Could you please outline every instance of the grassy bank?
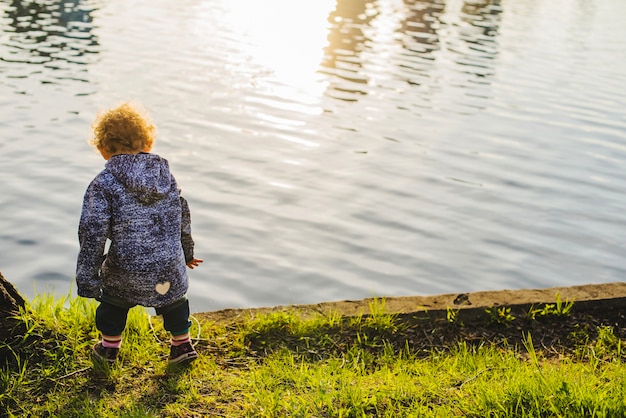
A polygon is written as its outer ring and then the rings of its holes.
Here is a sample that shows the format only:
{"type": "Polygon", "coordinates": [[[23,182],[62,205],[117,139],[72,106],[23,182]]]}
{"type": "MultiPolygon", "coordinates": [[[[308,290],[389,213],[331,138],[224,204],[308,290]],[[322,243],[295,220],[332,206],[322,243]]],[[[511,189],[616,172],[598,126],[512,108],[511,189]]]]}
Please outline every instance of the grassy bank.
{"type": "Polygon", "coordinates": [[[40,297],[31,302],[21,317],[22,325],[0,347],[0,354],[5,357],[0,374],[0,416],[133,417],[171,417],[215,416],[236,417],[455,417],[626,417],[626,377],[621,339],[615,328],[593,318],[577,319],[570,311],[571,305],[558,304],[534,308],[518,315],[505,308],[486,309],[485,315],[471,324],[450,310],[443,320],[429,320],[427,313],[419,317],[386,314],[384,301],[376,301],[369,316],[343,317],[334,313],[305,318],[292,311],[280,311],[227,323],[194,322],[192,333],[200,358],[189,367],[167,367],[168,337],[158,317],[149,316],[145,309],[132,309],[119,363],[112,366],[93,365],[89,350],[98,337],[94,325],[95,304],[86,300],[40,297]],[[539,342],[559,324],[567,324],[565,333],[550,346],[539,342]]]}

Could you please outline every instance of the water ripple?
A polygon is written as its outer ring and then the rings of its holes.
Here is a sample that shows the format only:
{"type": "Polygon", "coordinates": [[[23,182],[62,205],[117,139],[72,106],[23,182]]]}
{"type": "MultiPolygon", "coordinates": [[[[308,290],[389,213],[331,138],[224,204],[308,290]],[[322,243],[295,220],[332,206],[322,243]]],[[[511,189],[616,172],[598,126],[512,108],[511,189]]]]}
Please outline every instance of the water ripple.
{"type": "Polygon", "coordinates": [[[197,252],[207,263],[191,273],[194,310],[312,302],[351,298],[577,284],[621,280],[626,269],[619,251],[625,244],[623,165],[626,158],[626,72],[623,49],[625,5],[618,0],[579,2],[416,0],[343,0],[240,2],[220,0],[140,0],[136,2],[71,0],[26,2],[0,0],[0,193],[1,269],[28,294],[34,283],[69,288],[77,249],[76,230],[83,190],[104,163],[85,143],[95,112],[122,99],[139,99],[149,108],[159,129],[155,151],[167,157],[191,206],[197,252]]]}

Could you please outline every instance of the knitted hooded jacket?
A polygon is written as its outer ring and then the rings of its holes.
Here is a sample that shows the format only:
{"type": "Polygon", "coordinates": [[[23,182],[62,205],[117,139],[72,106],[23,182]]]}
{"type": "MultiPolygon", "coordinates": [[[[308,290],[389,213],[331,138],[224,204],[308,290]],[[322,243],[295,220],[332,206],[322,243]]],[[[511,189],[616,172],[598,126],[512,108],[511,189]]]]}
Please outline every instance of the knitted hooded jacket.
{"type": "Polygon", "coordinates": [[[189,208],[179,189],[166,160],[153,153],[113,155],[107,162],[103,171],[97,175],[87,188],[84,198],[78,233],[80,245],[76,276],[79,296],[97,298],[104,294],[116,297],[130,303],[153,307],[165,306],[183,297],[188,289],[186,262],[193,260],[193,241],[191,235],[189,208]],[[108,253],[104,255],[107,238],[111,241],[108,253]]]}

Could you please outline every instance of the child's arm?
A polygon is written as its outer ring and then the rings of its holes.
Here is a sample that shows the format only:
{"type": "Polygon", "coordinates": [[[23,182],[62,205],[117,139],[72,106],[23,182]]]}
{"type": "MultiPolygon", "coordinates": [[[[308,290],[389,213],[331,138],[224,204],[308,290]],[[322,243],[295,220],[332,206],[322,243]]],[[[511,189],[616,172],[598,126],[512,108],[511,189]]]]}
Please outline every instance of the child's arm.
{"type": "Polygon", "coordinates": [[[192,269],[198,266],[203,260],[194,257],[194,242],[191,233],[191,217],[189,207],[187,201],[180,195],[181,209],[182,209],[181,226],[181,242],[185,258],[186,265],[192,269]]]}
{"type": "Polygon", "coordinates": [[[110,206],[101,183],[96,179],[90,185],[85,194],[79,227],[79,234],[80,249],[77,264],[76,279],[79,297],[96,298],[101,295],[100,271],[102,264],[105,245],[109,230],[110,215],[109,214],[110,206]]]}
{"type": "Polygon", "coordinates": [[[186,263],[193,259],[194,249],[194,242],[191,235],[191,219],[189,207],[186,199],[180,196],[180,200],[182,213],[181,222],[181,242],[183,249],[186,263]]]}

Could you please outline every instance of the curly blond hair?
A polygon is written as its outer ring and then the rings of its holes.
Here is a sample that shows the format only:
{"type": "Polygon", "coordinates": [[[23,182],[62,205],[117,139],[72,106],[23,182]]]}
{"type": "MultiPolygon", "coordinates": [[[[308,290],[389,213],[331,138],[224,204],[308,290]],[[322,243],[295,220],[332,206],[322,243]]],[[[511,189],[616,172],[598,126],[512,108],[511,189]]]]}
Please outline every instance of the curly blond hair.
{"type": "Polygon", "coordinates": [[[94,137],[89,142],[99,149],[103,149],[111,154],[126,153],[136,153],[151,149],[156,135],[156,129],[143,109],[126,102],[117,107],[101,113],[97,117],[92,125],[94,137]]]}

